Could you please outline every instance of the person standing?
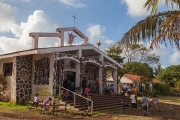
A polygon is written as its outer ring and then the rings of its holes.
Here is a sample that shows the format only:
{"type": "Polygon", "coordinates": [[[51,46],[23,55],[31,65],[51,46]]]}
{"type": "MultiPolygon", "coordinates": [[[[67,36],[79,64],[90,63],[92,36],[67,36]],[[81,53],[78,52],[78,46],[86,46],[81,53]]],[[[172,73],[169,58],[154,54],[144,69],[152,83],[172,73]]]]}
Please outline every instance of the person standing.
{"type": "Polygon", "coordinates": [[[145,93],[144,92],[143,96],[142,100],[141,100],[143,112],[145,117],[146,115],[147,117],[147,109],[148,103],[148,99],[145,93]]]}
{"type": "Polygon", "coordinates": [[[96,83],[96,90],[98,94],[99,92],[99,82],[97,78],[96,83]]]}
{"type": "Polygon", "coordinates": [[[157,105],[158,102],[159,104],[158,98],[157,100],[156,95],[154,95],[152,100],[154,108],[155,107],[159,112],[159,109],[157,105]]]}
{"type": "Polygon", "coordinates": [[[123,91],[124,96],[127,90],[127,84],[124,83],[122,87],[123,91]]]}
{"type": "Polygon", "coordinates": [[[130,97],[132,105],[132,114],[135,115],[136,115],[137,105],[137,95],[136,97],[135,93],[132,93],[130,97]]]}
{"type": "Polygon", "coordinates": [[[70,85],[71,89],[71,91],[73,91],[74,93],[75,89],[75,85],[74,81],[71,81],[70,85]]]}
{"type": "Polygon", "coordinates": [[[90,88],[90,82],[87,76],[86,77],[87,83],[86,83],[88,88],[90,88]]]}
{"type": "Polygon", "coordinates": [[[128,96],[132,95],[131,94],[131,86],[129,85],[127,86],[128,96]]]}
{"type": "Polygon", "coordinates": [[[84,91],[87,86],[87,78],[86,80],[84,76],[82,82],[82,91],[84,96],[84,91]]]}
{"type": "Polygon", "coordinates": [[[93,96],[89,95],[87,97],[88,100],[87,101],[88,109],[86,110],[87,114],[90,112],[91,112],[92,104],[92,97],[93,96]]]}

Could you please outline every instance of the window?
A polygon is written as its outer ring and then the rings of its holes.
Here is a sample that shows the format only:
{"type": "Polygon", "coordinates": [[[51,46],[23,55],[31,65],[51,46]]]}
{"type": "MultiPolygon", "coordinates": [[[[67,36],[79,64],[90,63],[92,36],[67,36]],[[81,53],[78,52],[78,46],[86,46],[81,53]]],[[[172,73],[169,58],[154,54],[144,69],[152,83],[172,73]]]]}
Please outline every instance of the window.
{"type": "Polygon", "coordinates": [[[5,78],[7,76],[12,76],[12,69],[13,63],[4,63],[3,70],[5,78]]]}

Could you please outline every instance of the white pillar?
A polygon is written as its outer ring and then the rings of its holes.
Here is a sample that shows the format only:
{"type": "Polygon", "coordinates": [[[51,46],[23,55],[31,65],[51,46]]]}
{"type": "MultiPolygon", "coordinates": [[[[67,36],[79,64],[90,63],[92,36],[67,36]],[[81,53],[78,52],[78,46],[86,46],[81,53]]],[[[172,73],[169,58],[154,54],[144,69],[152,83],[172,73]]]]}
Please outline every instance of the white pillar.
{"type": "MultiPolygon", "coordinates": [[[[102,72],[102,67],[99,67],[99,86],[100,84],[99,88],[100,86],[99,90],[100,88],[100,93],[102,94],[103,87],[102,86],[102,77],[103,79],[102,72]]],[[[99,61],[103,62],[103,55],[101,53],[99,56],[99,61]]]]}
{"type": "Polygon", "coordinates": [[[116,69],[114,70],[113,71],[113,76],[114,88],[114,92],[117,93],[117,69],[116,69]]]}
{"type": "Polygon", "coordinates": [[[54,54],[53,52],[50,56],[50,67],[49,80],[49,90],[52,96],[53,94],[53,84],[54,86],[53,81],[54,75],[53,77],[54,67],[54,54]]]}
{"type": "Polygon", "coordinates": [[[58,47],[64,46],[64,31],[61,31],[61,36],[58,37],[58,47]]]}
{"type": "MultiPolygon", "coordinates": [[[[80,63],[76,63],[76,74],[75,87],[80,87],[80,63]]],[[[80,48],[77,53],[78,58],[79,57],[82,57],[82,49],[80,48]]]]}
{"type": "Polygon", "coordinates": [[[38,36],[32,36],[32,49],[38,48],[38,36]]]}
{"type": "Polygon", "coordinates": [[[102,67],[99,67],[99,86],[100,94],[102,94],[102,89],[103,91],[102,86],[102,67]]]}
{"type": "Polygon", "coordinates": [[[80,63],[76,63],[76,76],[75,87],[80,87],[80,63]]]}

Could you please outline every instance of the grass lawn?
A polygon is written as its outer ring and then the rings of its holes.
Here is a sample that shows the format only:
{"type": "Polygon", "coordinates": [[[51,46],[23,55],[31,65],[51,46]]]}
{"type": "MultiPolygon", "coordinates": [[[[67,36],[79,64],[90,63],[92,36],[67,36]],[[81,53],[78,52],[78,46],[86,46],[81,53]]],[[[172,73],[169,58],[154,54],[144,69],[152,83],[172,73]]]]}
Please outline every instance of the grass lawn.
{"type": "MultiPolygon", "coordinates": [[[[164,103],[178,105],[180,105],[180,97],[172,96],[159,96],[157,97],[159,101],[159,102],[164,103]]],[[[142,98],[143,97],[138,97],[138,100],[141,100],[142,98]]],[[[150,98],[150,101],[152,101],[152,98],[150,98]]]]}

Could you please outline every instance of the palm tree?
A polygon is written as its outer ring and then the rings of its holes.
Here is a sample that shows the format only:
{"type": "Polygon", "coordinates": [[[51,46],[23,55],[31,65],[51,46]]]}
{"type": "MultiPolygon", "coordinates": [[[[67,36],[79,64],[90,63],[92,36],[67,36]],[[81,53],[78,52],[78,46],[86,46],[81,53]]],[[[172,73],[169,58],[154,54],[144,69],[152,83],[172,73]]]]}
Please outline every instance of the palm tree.
{"type": "Polygon", "coordinates": [[[146,19],[140,21],[135,25],[127,32],[125,33],[123,37],[120,41],[120,46],[136,44],[140,42],[141,41],[146,41],[148,38],[150,42],[150,47],[151,49],[156,48],[160,48],[159,44],[164,43],[166,46],[168,41],[172,46],[175,45],[180,51],[180,46],[179,42],[180,36],[180,10],[179,12],[180,4],[180,0],[165,0],[166,7],[167,6],[171,6],[173,9],[175,5],[176,5],[178,10],[165,11],[160,13],[157,13],[158,5],[161,1],[162,0],[146,0],[144,7],[146,7],[148,11],[151,9],[151,14],[145,18],[146,19]]]}

